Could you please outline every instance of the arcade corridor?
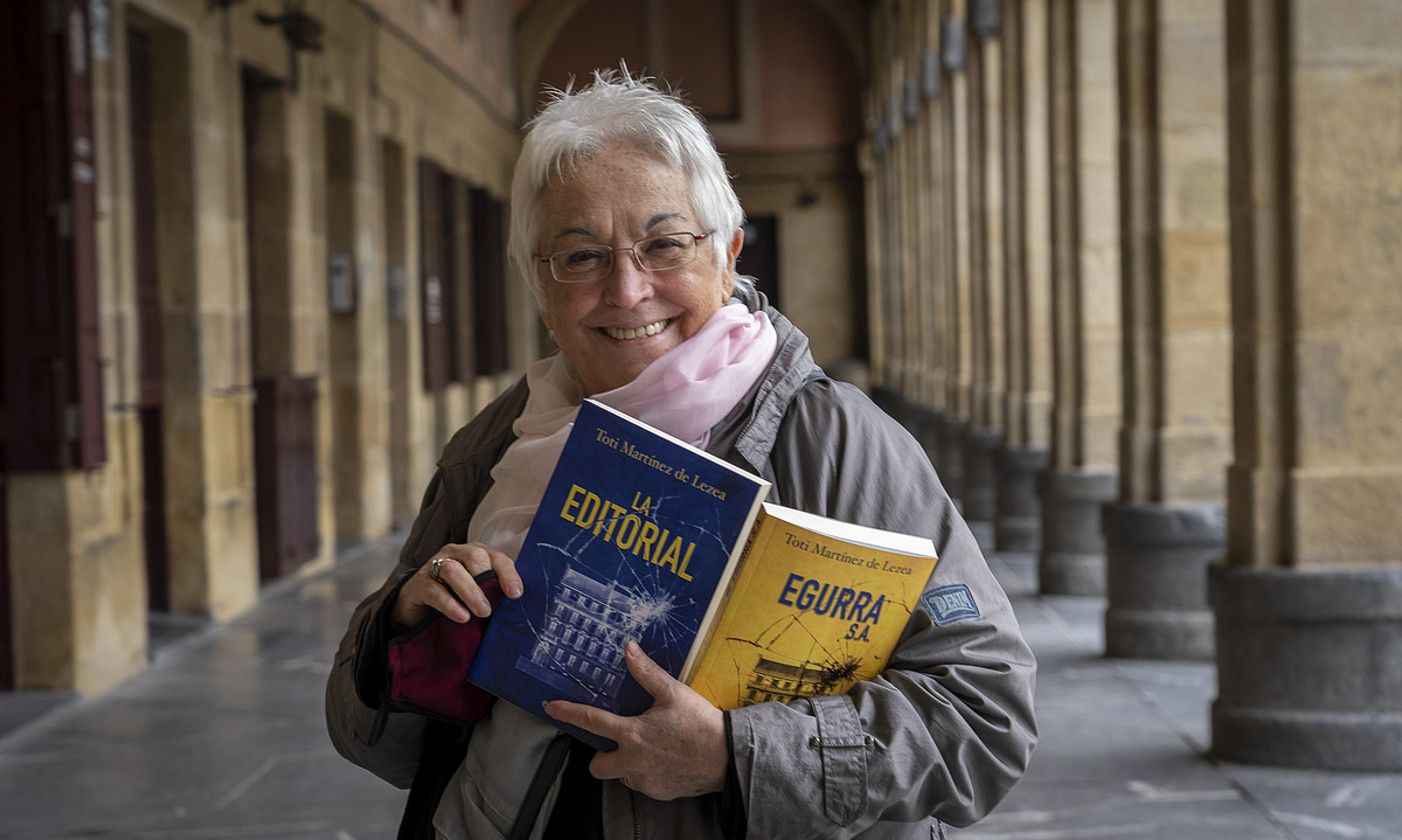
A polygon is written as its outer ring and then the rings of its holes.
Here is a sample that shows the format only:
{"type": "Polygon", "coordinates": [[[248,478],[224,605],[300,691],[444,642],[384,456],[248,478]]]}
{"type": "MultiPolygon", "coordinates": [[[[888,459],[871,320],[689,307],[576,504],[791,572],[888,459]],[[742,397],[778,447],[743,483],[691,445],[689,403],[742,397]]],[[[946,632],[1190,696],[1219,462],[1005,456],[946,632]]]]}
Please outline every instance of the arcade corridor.
{"type": "MultiPolygon", "coordinates": [[[[398,547],[393,536],[342,554],[329,570],[277,585],[245,616],[170,648],[151,668],[97,700],[70,702],[0,739],[0,839],[103,837],[137,840],[375,840],[392,836],[405,795],[337,756],[325,735],[321,696],[334,645],[355,602],[377,583],[398,547]]],[[[968,840],[1170,840],[1399,840],[1402,836],[1402,775],[1286,770],[1217,763],[1202,759],[1214,677],[1212,665],[1106,659],[1100,654],[1103,598],[1035,595],[1030,554],[998,554],[992,559],[1040,662],[1037,702],[1043,736],[1028,773],[1000,808],[973,829],[949,833],[968,840]]],[[[0,694],[0,718],[10,699],[0,694]]]]}

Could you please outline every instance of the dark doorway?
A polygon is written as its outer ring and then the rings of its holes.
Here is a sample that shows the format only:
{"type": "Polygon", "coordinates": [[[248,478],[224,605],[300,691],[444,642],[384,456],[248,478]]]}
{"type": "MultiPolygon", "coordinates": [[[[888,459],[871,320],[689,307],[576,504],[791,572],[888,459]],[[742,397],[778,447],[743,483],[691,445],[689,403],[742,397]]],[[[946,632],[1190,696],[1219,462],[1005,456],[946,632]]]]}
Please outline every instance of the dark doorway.
{"type": "Polygon", "coordinates": [[[389,457],[392,524],[406,527],[412,520],[416,507],[415,441],[411,431],[410,406],[416,382],[410,376],[411,357],[408,279],[406,275],[407,235],[406,203],[407,197],[406,156],[402,147],[391,138],[381,138],[380,157],[383,188],[382,194],[385,231],[385,289],[390,400],[389,405],[390,442],[389,457]]]}
{"type": "Polygon", "coordinates": [[[289,189],[286,159],[284,84],[279,80],[245,65],[241,72],[246,240],[248,275],[250,356],[254,381],[254,460],[259,569],[260,581],[283,577],[316,557],[320,547],[317,516],[319,493],[315,455],[316,377],[294,377],[290,349],[289,189]]]}
{"type": "Polygon", "coordinates": [[[758,289],[768,298],[769,303],[777,308],[781,305],[779,297],[779,282],[778,219],[773,215],[759,215],[748,218],[744,227],[744,244],[736,265],[737,273],[755,277],[758,289]]]}
{"type": "Polygon", "coordinates": [[[158,255],[158,228],[153,135],[152,54],[150,33],[132,28],[127,37],[128,75],[128,103],[133,195],[133,257],[135,276],[137,323],[138,385],[137,406],[142,444],[143,520],[149,610],[161,612],[170,611],[170,574],[166,511],[166,488],[162,417],[163,360],[161,327],[162,317],[158,255]]]}

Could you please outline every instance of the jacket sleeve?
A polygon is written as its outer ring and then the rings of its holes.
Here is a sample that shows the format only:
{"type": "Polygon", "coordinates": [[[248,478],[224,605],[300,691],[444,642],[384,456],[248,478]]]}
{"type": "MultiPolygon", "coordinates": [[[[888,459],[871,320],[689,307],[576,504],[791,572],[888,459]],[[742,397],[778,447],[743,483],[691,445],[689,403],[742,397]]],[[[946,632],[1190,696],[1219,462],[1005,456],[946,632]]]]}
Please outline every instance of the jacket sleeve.
{"type": "Polygon", "coordinates": [[[401,789],[409,787],[419,763],[426,718],[412,713],[379,713],[387,687],[387,639],[383,624],[386,608],[403,580],[448,541],[449,529],[440,472],[429,484],[421,509],[400,554],[400,558],[381,587],[358,604],[338,648],[326,689],[326,714],[328,730],[334,746],[341,755],[401,789]]]}
{"type": "Polygon", "coordinates": [[[733,711],[731,743],[751,837],[849,837],[881,821],[912,822],[933,817],[956,826],[968,825],[988,813],[1022,775],[1037,737],[1032,705],[1035,661],[1019,630],[1007,597],[993,577],[975,541],[915,440],[853,387],[825,380],[804,389],[789,408],[772,453],[777,491],[783,504],[865,525],[930,536],[941,559],[886,671],[874,680],[860,682],[845,694],[788,704],[762,703],[733,711]],[[934,591],[966,593],[972,608],[931,613],[934,591]]]}

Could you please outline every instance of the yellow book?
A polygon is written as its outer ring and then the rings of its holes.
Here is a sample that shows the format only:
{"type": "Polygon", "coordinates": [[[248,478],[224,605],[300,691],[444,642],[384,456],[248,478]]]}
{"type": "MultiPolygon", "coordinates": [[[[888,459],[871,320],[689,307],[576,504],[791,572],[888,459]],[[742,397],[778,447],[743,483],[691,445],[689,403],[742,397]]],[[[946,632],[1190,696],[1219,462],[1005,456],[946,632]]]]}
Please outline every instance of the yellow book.
{"type": "Polygon", "coordinates": [[[872,678],[884,669],[938,560],[931,540],[850,524],[765,502],[724,596],[716,599],[696,644],[682,669],[682,680],[723,710],[766,701],[784,701],[843,692],[859,680],[872,678]]]}

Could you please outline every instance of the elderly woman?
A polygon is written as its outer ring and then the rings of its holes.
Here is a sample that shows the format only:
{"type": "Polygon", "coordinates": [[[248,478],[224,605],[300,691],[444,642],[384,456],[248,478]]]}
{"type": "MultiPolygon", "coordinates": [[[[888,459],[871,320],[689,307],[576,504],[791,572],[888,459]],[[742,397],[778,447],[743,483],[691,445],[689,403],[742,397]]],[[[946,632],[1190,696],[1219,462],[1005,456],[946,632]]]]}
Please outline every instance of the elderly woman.
{"type": "Polygon", "coordinates": [[[806,337],[735,272],[743,215],[720,158],[698,116],[676,98],[625,74],[603,73],[587,89],[559,94],[530,124],[512,185],[511,259],[532,286],[559,353],[532,365],[524,378],[455,435],[444,451],[412,531],[387,582],[357,608],[337,656],[326,694],[329,729],[339,752],[397,786],[412,787],[400,837],[691,838],[942,837],[940,822],[965,826],[987,813],[1021,776],[1036,738],[1031,705],[1034,664],[1004,595],[920,447],[857,389],[825,377],[810,356],[806,337]],[[971,596],[960,611],[943,610],[937,597],[922,598],[885,673],[842,694],[784,704],[766,702],[722,713],[629,645],[628,670],[656,699],[648,712],[629,718],[558,700],[547,713],[618,742],[618,750],[597,754],[575,741],[562,765],[546,756],[556,729],[501,701],[474,727],[456,727],[417,714],[385,711],[387,640],[434,614],[460,624],[485,619],[492,608],[477,579],[492,570],[506,597],[519,597],[522,585],[512,563],[582,398],[598,399],[771,480],[773,501],[852,522],[931,537],[941,557],[926,595],[951,586],[971,596]]]}

